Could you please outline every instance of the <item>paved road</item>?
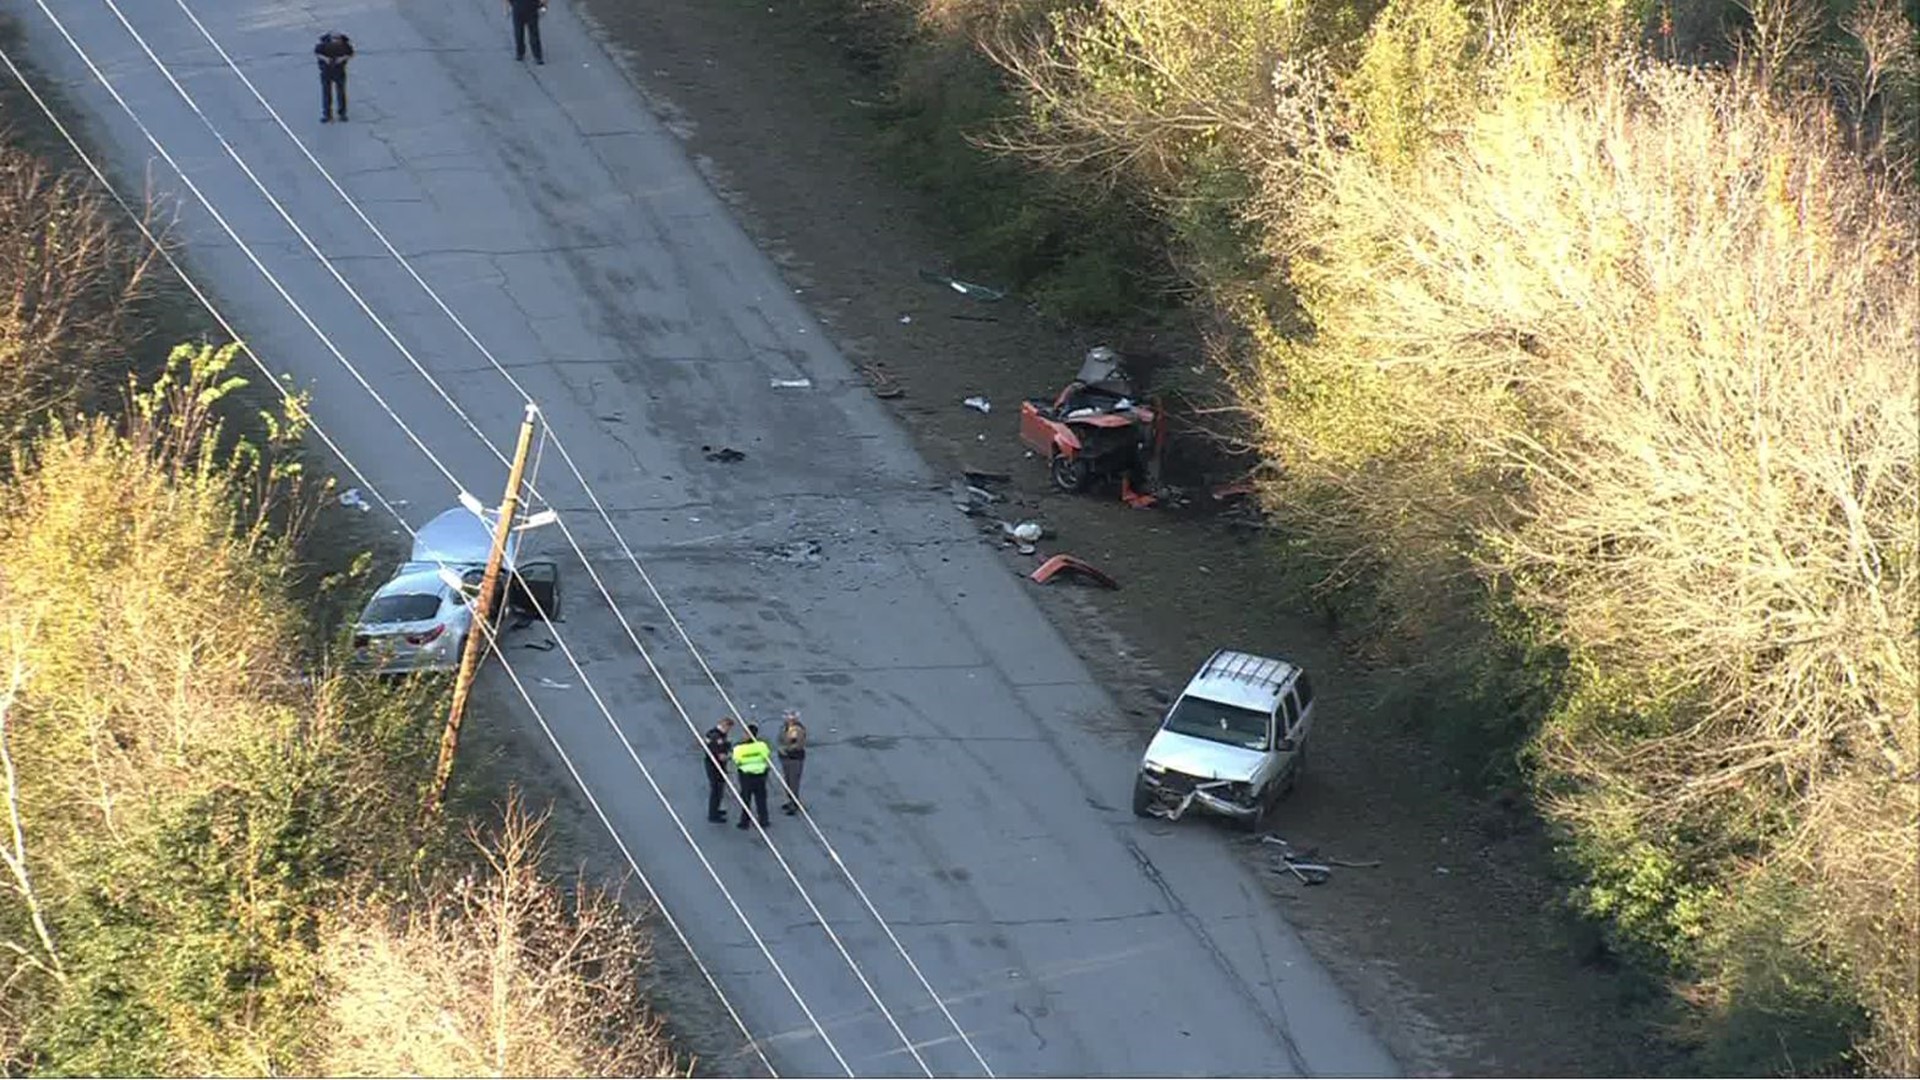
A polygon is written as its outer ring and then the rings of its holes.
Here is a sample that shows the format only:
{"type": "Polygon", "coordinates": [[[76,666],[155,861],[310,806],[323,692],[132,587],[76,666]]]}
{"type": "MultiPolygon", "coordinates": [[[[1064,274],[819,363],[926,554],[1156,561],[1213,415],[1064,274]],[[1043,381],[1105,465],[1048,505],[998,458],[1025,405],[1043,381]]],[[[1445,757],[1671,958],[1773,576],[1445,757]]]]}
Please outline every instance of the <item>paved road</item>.
{"type": "MultiPolygon", "coordinates": [[[[497,0],[185,0],[306,145],[543,408],[607,509],[735,700],[769,718],[788,703],[806,711],[816,748],[807,791],[825,833],[985,1059],[999,1075],[1215,1075],[1393,1072],[1394,1063],[1210,827],[1138,822],[1124,805],[1137,749],[1111,703],[997,556],[979,544],[928,469],[563,0],[546,21],[547,66],[515,65],[497,0]],[[319,125],[311,44],[332,27],[354,35],[351,124],[319,125]],[[744,451],[736,463],[707,461],[703,446],[744,451]]],[[[512,649],[512,661],[571,758],[781,1073],[835,1075],[842,1070],[647,786],[619,735],[655,770],[714,867],[855,1073],[913,1075],[918,1068],[809,908],[760,841],[704,822],[694,740],[577,562],[569,562],[565,636],[618,724],[608,722],[561,653],[512,649]]],[[[100,0],[47,0],[52,10],[285,289],[469,490],[497,492],[505,469],[301,241],[100,0]]],[[[286,210],[475,423],[504,446],[521,416],[521,397],[386,251],[172,0],[118,0],[129,21],[286,210]]],[[[456,494],[154,153],[33,0],[7,0],[27,29],[27,55],[79,105],[122,173],[182,196],[188,256],[256,350],[316,390],[318,421],[416,525],[456,494]]],[[[818,842],[791,819],[775,816],[772,837],[871,985],[937,1074],[978,1075],[981,1068],[818,842]]],[[[537,478],[701,725],[725,709],[584,494],[549,450],[537,478]]],[[[498,667],[482,690],[512,696],[498,667]]]]}

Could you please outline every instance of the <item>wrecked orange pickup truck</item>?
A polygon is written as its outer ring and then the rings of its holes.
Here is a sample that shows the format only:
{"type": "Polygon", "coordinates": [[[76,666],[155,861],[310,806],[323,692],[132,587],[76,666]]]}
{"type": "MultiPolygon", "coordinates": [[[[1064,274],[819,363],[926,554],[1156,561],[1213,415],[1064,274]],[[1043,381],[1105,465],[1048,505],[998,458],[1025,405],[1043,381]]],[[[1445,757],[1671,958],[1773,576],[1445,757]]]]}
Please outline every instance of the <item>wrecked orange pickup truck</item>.
{"type": "Polygon", "coordinates": [[[1019,438],[1028,448],[1048,461],[1051,478],[1057,487],[1066,492],[1082,492],[1099,479],[1116,477],[1136,482],[1163,441],[1164,429],[1158,411],[1135,400],[1135,389],[1118,353],[1104,345],[1088,351],[1077,376],[1052,399],[1030,398],[1021,403],[1019,438]]]}

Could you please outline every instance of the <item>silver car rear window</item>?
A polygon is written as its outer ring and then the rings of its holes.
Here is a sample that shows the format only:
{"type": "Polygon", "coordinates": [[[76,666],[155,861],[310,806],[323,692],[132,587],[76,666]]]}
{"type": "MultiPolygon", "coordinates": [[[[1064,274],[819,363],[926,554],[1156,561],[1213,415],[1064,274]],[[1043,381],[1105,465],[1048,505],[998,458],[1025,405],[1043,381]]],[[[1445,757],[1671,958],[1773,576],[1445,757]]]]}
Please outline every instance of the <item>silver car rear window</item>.
{"type": "Polygon", "coordinates": [[[368,624],[415,622],[433,618],[438,612],[440,605],[440,596],[432,594],[403,593],[377,597],[369,604],[362,617],[362,622],[368,624]]]}

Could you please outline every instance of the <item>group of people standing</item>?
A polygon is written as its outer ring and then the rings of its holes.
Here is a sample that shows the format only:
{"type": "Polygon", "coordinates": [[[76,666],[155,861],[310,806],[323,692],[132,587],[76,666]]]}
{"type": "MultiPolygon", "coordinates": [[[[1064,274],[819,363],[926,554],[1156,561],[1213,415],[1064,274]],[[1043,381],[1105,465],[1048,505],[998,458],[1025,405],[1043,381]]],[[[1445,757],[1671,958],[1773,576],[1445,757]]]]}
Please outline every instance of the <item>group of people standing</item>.
{"type": "MultiPolygon", "coordinates": [[[[314,50],[319,66],[323,107],[322,123],[331,123],[337,111],[340,121],[348,121],[346,84],[348,62],[354,55],[353,45],[346,33],[330,32],[322,35],[314,50]]],[[[524,62],[529,44],[536,64],[545,64],[539,24],[541,15],[547,10],[549,0],[504,0],[511,22],[516,59],[524,62]]]]}
{"type": "Polygon", "coordinates": [[[735,827],[743,830],[750,827],[749,807],[763,829],[769,826],[767,783],[772,763],[777,758],[787,797],[782,809],[789,817],[799,811],[799,791],[806,753],[806,730],[795,710],[785,711],[776,749],[761,739],[758,724],[746,724],[746,737],[735,743],[733,733],[737,722],[725,716],[706,732],[703,756],[708,783],[708,821],[723,824],[727,818],[721,803],[726,789],[728,765],[737,773],[741,811],[735,827]]]}

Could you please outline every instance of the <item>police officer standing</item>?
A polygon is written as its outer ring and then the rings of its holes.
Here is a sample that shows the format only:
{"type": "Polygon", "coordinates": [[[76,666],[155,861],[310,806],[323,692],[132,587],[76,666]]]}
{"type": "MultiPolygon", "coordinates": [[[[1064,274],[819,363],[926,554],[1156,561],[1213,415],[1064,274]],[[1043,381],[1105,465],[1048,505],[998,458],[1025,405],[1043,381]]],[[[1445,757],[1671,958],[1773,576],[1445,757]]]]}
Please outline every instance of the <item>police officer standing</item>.
{"type": "Polygon", "coordinates": [[[789,710],[784,713],[782,728],[778,737],[778,754],[783,782],[787,792],[787,800],[783,806],[783,812],[790,817],[798,812],[799,789],[806,755],[806,728],[801,722],[797,711],[789,710]]]}
{"type": "Polygon", "coordinates": [[[730,717],[723,717],[704,735],[704,760],[709,789],[707,818],[709,822],[725,823],[727,817],[721,805],[726,783],[725,769],[732,758],[731,732],[735,721],[730,717]]]}
{"type": "Polygon", "coordinates": [[[536,65],[544,63],[543,52],[540,34],[539,21],[547,6],[547,0],[506,0],[506,6],[510,12],[517,60],[524,60],[530,43],[536,65]]]}
{"type": "Polygon", "coordinates": [[[748,809],[752,806],[763,829],[770,825],[767,802],[767,777],[772,755],[768,744],[760,740],[757,725],[747,724],[747,739],[733,746],[732,758],[739,776],[742,808],[736,827],[743,830],[749,827],[748,809]]]}
{"type": "Polygon", "coordinates": [[[335,100],[337,96],[339,119],[344,122],[348,120],[346,85],[347,62],[355,53],[348,37],[344,33],[330,32],[322,35],[314,49],[318,64],[322,91],[323,112],[322,123],[331,122],[335,109],[335,100]]]}

